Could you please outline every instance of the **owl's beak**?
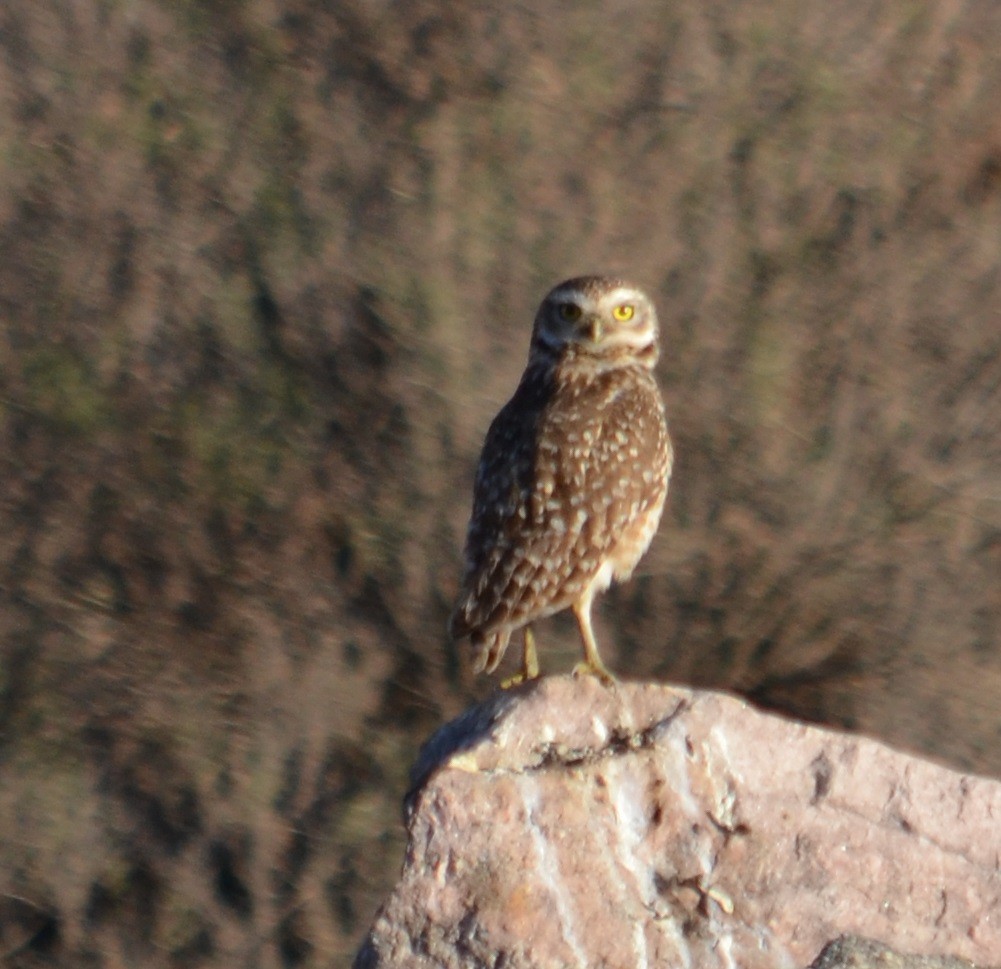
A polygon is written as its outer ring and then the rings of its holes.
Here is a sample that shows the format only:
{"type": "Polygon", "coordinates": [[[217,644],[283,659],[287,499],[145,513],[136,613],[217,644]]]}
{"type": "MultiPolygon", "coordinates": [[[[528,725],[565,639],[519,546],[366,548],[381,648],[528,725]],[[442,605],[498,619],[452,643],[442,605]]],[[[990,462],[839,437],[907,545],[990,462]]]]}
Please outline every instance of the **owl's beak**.
{"type": "Polygon", "coordinates": [[[591,343],[596,343],[601,340],[603,333],[602,321],[596,316],[592,316],[584,322],[581,328],[583,334],[591,343]]]}

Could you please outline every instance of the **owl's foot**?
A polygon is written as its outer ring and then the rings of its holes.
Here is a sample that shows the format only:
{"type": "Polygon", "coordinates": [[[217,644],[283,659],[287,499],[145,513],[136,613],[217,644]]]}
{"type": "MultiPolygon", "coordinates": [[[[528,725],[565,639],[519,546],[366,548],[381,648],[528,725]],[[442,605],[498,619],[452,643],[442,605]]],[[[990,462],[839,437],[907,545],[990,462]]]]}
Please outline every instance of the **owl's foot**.
{"type": "Polygon", "coordinates": [[[618,680],[607,668],[599,658],[596,662],[594,660],[590,661],[585,660],[577,663],[573,669],[572,674],[575,677],[587,675],[594,676],[600,680],[603,684],[610,686],[617,684],[618,680]]]}
{"type": "Polygon", "coordinates": [[[525,626],[523,634],[523,658],[522,671],[502,681],[500,685],[502,689],[508,689],[539,677],[540,672],[534,636],[529,626],[525,626]]]}
{"type": "Polygon", "coordinates": [[[523,684],[538,677],[534,676],[527,675],[525,671],[523,670],[501,681],[499,685],[502,690],[507,690],[523,684]]]}

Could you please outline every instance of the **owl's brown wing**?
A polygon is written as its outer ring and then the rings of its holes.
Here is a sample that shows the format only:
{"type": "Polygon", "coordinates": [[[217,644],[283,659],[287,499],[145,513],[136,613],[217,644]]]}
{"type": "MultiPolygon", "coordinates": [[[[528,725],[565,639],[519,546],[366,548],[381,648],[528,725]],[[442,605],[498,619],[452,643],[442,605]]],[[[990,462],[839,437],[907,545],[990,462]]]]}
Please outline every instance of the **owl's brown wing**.
{"type": "Polygon", "coordinates": [[[548,373],[529,369],[525,373],[514,395],[493,420],[486,436],[476,473],[473,504],[465,546],[465,573],[462,592],[452,617],[450,631],[457,638],[491,626],[494,613],[502,614],[498,572],[519,545],[519,522],[523,521],[527,498],[534,486],[535,442],[542,413],[552,386],[548,373]]]}
{"type": "Polygon", "coordinates": [[[596,379],[543,388],[525,377],[516,394],[490,426],[477,474],[473,511],[466,546],[466,577],[450,630],[455,637],[488,632],[506,625],[514,627],[567,607],[577,599],[603,563],[621,533],[644,507],[644,493],[658,490],[657,469],[666,439],[663,411],[655,383],[636,382],[613,372],[596,379]]]}

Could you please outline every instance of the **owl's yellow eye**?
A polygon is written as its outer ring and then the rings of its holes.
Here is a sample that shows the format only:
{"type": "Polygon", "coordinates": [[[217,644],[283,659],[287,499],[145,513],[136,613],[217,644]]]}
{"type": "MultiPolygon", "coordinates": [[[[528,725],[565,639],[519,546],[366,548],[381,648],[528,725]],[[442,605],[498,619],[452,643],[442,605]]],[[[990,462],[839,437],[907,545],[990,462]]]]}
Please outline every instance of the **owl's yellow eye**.
{"type": "Polygon", "coordinates": [[[632,319],[634,312],[634,306],[630,304],[620,304],[613,309],[613,316],[617,321],[624,322],[632,319]]]}
{"type": "Polygon", "coordinates": [[[574,303],[564,302],[559,305],[558,311],[561,318],[566,321],[571,322],[575,322],[580,319],[582,312],[580,307],[574,303]]]}

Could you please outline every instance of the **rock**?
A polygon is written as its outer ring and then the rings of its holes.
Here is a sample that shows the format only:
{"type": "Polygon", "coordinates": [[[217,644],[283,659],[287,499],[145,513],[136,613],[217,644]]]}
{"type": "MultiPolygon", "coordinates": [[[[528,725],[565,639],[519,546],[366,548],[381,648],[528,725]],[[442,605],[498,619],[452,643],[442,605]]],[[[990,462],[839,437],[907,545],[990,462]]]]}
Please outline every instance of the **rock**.
{"type": "MultiPolygon", "coordinates": [[[[406,809],[409,843],[399,884],[380,912],[355,963],[355,967],[508,967],[805,967],[840,935],[858,935],[919,956],[947,956],[983,964],[1001,961],[1001,784],[947,770],[868,740],[769,716],[730,696],[640,683],[606,687],[591,678],[550,677],[491,698],[438,731],[420,755],[406,809]]],[[[885,963],[818,961],[818,967],[885,963]]]]}

